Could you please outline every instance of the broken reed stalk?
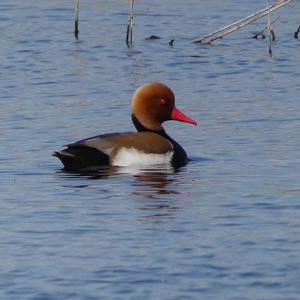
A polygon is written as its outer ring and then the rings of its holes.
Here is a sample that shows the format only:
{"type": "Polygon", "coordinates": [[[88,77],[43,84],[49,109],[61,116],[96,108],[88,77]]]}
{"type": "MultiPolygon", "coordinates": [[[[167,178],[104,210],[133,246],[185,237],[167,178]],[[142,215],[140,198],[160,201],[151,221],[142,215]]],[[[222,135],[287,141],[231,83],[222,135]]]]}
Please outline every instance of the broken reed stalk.
{"type": "Polygon", "coordinates": [[[213,44],[211,43],[218,39],[221,39],[227,35],[247,25],[268,14],[268,12],[267,12],[262,15],[262,16],[254,18],[254,19],[247,21],[244,23],[239,24],[239,25],[228,30],[222,34],[215,37],[211,39],[207,42],[205,43],[209,44],[213,44]]]}
{"type": "Polygon", "coordinates": [[[248,16],[233,23],[223,27],[219,29],[200,38],[194,40],[193,43],[201,43],[205,40],[211,37],[214,37],[207,42],[209,44],[218,39],[220,39],[229,34],[255,21],[267,15],[271,12],[276,10],[290,3],[293,0],[281,0],[277,2],[270,5],[270,7],[268,6],[261,10],[248,16]]]}
{"type": "Polygon", "coordinates": [[[131,47],[133,43],[133,12],[134,0],[130,0],[130,3],[128,17],[128,23],[126,35],[126,43],[128,47],[131,47]]]}
{"type": "Polygon", "coordinates": [[[76,39],[78,39],[79,35],[79,28],[78,30],[79,24],[78,14],[79,10],[79,0],[75,0],[75,12],[74,27],[74,34],[76,39]]]}
{"type": "Polygon", "coordinates": [[[269,6],[268,15],[268,23],[267,27],[268,25],[269,39],[269,54],[272,58],[272,32],[271,34],[272,28],[271,18],[270,9],[270,4],[271,6],[270,0],[268,0],[268,8],[269,6]]]}
{"type": "Polygon", "coordinates": [[[300,30],[300,25],[294,34],[294,38],[297,39],[298,39],[298,37],[300,30]]]}
{"type": "Polygon", "coordinates": [[[200,43],[204,40],[210,37],[226,30],[234,26],[239,25],[239,24],[249,20],[266,11],[267,8],[265,8],[248,16],[237,21],[233,23],[223,27],[202,37],[195,40],[194,39],[194,43],[200,43]]]}
{"type": "Polygon", "coordinates": [[[245,22],[247,23],[242,23],[235,27],[234,27],[220,35],[215,37],[211,39],[207,42],[205,43],[210,44],[213,42],[218,39],[221,39],[231,33],[257,20],[259,18],[255,18],[255,19],[245,22]]]}
{"type": "MultiPolygon", "coordinates": [[[[256,33],[252,38],[257,39],[258,39],[258,37],[263,35],[263,32],[268,28],[267,24],[263,29],[256,33]]],[[[272,23],[274,24],[280,17],[279,16],[275,18],[272,23]]],[[[275,39],[275,34],[273,40],[274,41],[275,39]]]]}

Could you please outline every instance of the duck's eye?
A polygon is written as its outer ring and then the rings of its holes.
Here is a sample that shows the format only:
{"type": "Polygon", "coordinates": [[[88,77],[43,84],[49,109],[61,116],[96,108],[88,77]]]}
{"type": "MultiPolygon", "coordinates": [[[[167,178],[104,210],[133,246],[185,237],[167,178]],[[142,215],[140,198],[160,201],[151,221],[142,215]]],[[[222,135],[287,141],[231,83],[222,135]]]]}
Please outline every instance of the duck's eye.
{"type": "Polygon", "coordinates": [[[167,101],[164,97],[163,99],[162,97],[161,102],[163,105],[167,104],[167,101]]]}

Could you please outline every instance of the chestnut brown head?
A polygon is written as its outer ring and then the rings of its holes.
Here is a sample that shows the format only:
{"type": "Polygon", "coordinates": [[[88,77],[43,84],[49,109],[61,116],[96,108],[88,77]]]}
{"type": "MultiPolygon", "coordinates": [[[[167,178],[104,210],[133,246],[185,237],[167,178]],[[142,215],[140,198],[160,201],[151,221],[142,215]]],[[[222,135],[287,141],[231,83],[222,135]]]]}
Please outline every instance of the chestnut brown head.
{"type": "Polygon", "coordinates": [[[176,120],[189,123],[196,125],[195,121],[187,117],[182,113],[175,107],[175,98],[174,94],[170,88],[163,84],[155,82],[151,82],[143,85],[136,90],[132,97],[131,110],[132,114],[145,128],[156,131],[163,130],[161,125],[164,121],[171,120],[176,120]]]}

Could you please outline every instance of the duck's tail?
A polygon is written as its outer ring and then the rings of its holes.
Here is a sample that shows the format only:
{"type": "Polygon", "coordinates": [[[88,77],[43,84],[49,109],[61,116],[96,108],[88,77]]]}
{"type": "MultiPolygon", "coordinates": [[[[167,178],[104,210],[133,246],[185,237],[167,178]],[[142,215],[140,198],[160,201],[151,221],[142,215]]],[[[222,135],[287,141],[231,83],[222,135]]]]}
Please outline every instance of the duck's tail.
{"type": "Polygon", "coordinates": [[[52,155],[59,158],[64,166],[64,170],[71,171],[78,171],[98,167],[109,164],[109,157],[96,149],[88,147],[67,147],[69,148],[59,151],[55,151],[52,155]]]}

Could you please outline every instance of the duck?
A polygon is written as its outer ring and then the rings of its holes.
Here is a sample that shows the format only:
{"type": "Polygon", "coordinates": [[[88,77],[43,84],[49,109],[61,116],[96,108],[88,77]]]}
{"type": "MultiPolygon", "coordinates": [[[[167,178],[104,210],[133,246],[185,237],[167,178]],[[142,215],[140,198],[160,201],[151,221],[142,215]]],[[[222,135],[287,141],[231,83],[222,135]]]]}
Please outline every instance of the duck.
{"type": "Polygon", "coordinates": [[[186,152],[181,145],[168,135],[162,125],[163,122],[173,120],[197,125],[196,121],[190,118],[180,111],[175,105],[175,96],[172,90],[164,84],[157,82],[148,82],[137,88],[132,97],[131,104],[131,118],[137,132],[119,132],[103,134],[91,137],[66,145],[65,149],[52,153],[63,163],[63,169],[67,171],[84,171],[93,170],[107,166],[125,167],[132,166],[151,166],[168,164],[175,168],[183,166],[187,163],[188,159],[186,152]]]}

